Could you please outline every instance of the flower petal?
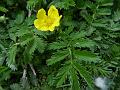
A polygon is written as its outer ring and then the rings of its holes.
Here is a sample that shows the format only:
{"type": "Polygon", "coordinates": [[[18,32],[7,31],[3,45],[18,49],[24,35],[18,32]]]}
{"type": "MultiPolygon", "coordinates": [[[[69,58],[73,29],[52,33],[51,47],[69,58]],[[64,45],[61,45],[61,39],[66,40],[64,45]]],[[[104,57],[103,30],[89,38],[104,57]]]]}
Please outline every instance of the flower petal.
{"type": "Polygon", "coordinates": [[[43,18],[47,17],[46,12],[44,9],[40,9],[37,14],[37,18],[39,19],[43,19],[43,18]]]}
{"type": "Polygon", "coordinates": [[[58,11],[54,5],[51,5],[48,11],[48,17],[53,17],[51,18],[56,17],[54,18],[59,17],[59,15],[58,11]]]}
{"type": "Polygon", "coordinates": [[[49,29],[44,25],[46,24],[45,21],[46,20],[36,19],[34,22],[35,27],[39,30],[46,31],[49,29]]]}
{"type": "Polygon", "coordinates": [[[37,29],[39,28],[39,20],[37,18],[35,21],[34,19],[34,24],[37,29]]]}
{"type": "Polygon", "coordinates": [[[54,22],[54,26],[59,26],[60,24],[60,20],[62,17],[62,15],[59,15],[61,16],[57,18],[54,22]]]}
{"type": "Polygon", "coordinates": [[[54,31],[55,27],[56,26],[50,26],[49,29],[50,31],[54,31]]]}

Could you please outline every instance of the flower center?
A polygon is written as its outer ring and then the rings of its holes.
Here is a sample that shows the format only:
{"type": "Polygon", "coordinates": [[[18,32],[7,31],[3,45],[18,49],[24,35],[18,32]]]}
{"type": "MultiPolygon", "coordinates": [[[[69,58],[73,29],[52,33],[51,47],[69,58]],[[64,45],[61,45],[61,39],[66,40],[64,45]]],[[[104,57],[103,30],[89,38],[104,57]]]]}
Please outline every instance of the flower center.
{"type": "Polygon", "coordinates": [[[53,24],[54,20],[52,18],[48,17],[47,16],[46,22],[46,26],[49,27],[53,24]]]}

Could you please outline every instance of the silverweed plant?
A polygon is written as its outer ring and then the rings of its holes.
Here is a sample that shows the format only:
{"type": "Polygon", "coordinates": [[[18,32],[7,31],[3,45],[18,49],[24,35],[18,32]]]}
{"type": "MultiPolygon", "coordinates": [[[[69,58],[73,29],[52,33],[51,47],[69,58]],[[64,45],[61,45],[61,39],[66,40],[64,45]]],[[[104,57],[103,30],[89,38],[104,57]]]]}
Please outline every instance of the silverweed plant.
{"type": "Polygon", "coordinates": [[[0,0],[0,90],[99,90],[103,88],[100,84],[107,87],[106,89],[111,90],[120,90],[120,28],[120,0],[0,0]],[[96,80],[101,80],[101,82],[97,82],[96,80]]]}

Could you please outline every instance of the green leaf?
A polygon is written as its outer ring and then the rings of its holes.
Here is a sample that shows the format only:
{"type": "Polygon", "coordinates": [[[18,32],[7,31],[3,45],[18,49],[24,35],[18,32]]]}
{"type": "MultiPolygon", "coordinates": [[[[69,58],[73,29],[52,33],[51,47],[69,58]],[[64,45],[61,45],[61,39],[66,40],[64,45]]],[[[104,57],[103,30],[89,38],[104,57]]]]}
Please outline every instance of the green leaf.
{"type": "Polygon", "coordinates": [[[91,15],[86,11],[88,10],[82,10],[80,13],[80,14],[88,23],[92,23],[93,20],[91,15]]]}
{"type": "Polygon", "coordinates": [[[113,4],[113,0],[96,0],[96,2],[98,2],[100,6],[112,6],[113,4]]]}
{"type": "Polygon", "coordinates": [[[69,72],[70,66],[68,65],[64,66],[63,67],[59,69],[59,71],[56,76],[56,79],[58,79],[57,86],[57,87],[61,87],[63,84],[64,82],[65,84],[65,81],[67,78],[69,72]]]}
{"type": "Polygon", "coordinates": [[[26,5],[27,10],[28,10],[32,11],[35,7],[35,6],[39,1],[39,5],[40,4],[42,0],[28,0],[27,3],[27,7],[26,5]]]}
{"type": "Polygon", "coordinates": [[[26,34],[27,34],[31,33],[29,29],[31,29],[27,27],[29,26],[24,25],[20,25],[19,28],[16,33],[16,36],[21,37],[25,35],[26,34]]]}
{"type": "Polygon", "coordinates": [[[0,90],[4,90],[6,89],[3,89],[1,85],[0,86],[0,90]]]}
{"type": "Polygon", "coordinates": [[[94,54],[94,53],[87,51],[83,50],[85,51],[74,50],[73,54],[75,57],[76,58],[79,60],[81,60],[89,62],[97,62],[99,59],[100,61],[99,57],[94,54]]]}
{"type": "Polygon", "coordinates": [[[120,58],[120,45],[112,45],[110,49],[111,52],[113,56],[119,56],[120,58]]]}
{"type": "Polygon", "coordinates": [[[29,54],[32,55],[36,49],[40,52],[42,53],[44,50],[46,45],[45,45],[43,40],[40,38],[36,36],[32,36],[34,37],[28,37],[25,41],[21,42],[21,44],[22,46],[27,45],[28,50],[27,48],[29,54]]]}
{"type": "Polygon", "coordinates": [[[10,79],[11,70],[9,70],[9,68],[4,66],[0,66],[0,82],[6,80],[10,79]]]}
{"type": "Polygon", "coordinates": [[[73,64],[75,69],[77,70],[82,78],[84,78],[84,79],[87,83],[90,88],[93,89],[93,79],[92,78],[85,68],[78,63],[77,62],[73,62],[75,63],[73,64]]]}
{"type": "Polygon", "coordinates": [[[37,47],[37,42],[34,38],[28,45],[29,49],[29,54],[32,55],[36,49],[37,47]]]}
{"type": "Polygon", "coordinates": [[[85,31],[81,31],[79,32],[74,32],[70,34],[70,38],[73,40],[79,39],[86,36],[86,32],[85,31]]]}
{"type": "Polygon", "coordinates": [[[67,46],[65,42],[61,41],[57,42],[50,43],[49,48],[51,50],[57,50],[65,48],[67,46]]]}
{"type": "MultiPolygon", "coordinates": [[[[105,28],[111,31],[120,31],[120,24],[118,23],[112,23],[111,26],[105,28]]],[[[110,34],[113,35],[111,33],[107,33],[110,35],[110,34]]]]}
{"type": "Polygon", "coordinates": [[[92,26],[97,27],[106,27],[107,25],[107,24],[96,22],[92,23],[92,26]]]}
{"type": "Polygon", "coordinates": [[[118,11],[114,12],[113,17],[114,22],[115,21],[119,21],[120,19],[120,10],[116,10],[118,11]]]}
{"type": "Polygon", "coordinates": [[[28,26],[33,25],[34,22],[33,22],[35,19],[36,18],[35,15],[31,15],[31,16],[26,18],[25,21],[25,22],[27,25],[28,26]]]}
{"type": "Polygon", "coordinates": [[[0,66],[2,66],[3,62],[4,62],[2,54],[0,54],[0,66]]]}
{"type": "Polygon", "coordinates": [[[16,70],[17,69],[15,65],[16,64],[15,59],[17,51],[17,45],[12,45],[9,50],[8,55],[7,62],[8,68],[9,66],[12,70],[16,70]]]}
{"type": "Polygon", "coordinates": [[[88,39],[80,38],[82,39],[76,40],[72,42],[74,47],[81,47],[79,48],[84,47],[90,47],[88,48],[95,46],[97,44],[93,41],[88,39]]]}
{"type": "Polygon", "coordinates": [[[98,9],[97,12],[98,15],[111,15],[111,10],[108,8],[100,8],[102,9],[98,9]]]}
{"type": "Polygon", "coordinates": [[[93,11],[95,11],[96,7],[96,6],[92,1],[88,0],[85,1],[87,7],[91,9],[93,11]]]}
{"type": "Polygon", "coordinates": [[[76,70],[72,67],[70,70],[70,74],[71,78],[70,77],[71,81],[71,85],[72,83],[71,90],[81,90],[80,87],[79,80],[78,82],[79,79],[77,75],[77,74],[76,70]]]}
{"type": "Polygon", "coordinates": [[[23,89],[19,84],[15,83],[15,84],[10,85],[11,90],[23,90],[23,89]]]}
{"type": "Polygon", "coordinates": [[[86,7],[86,2],[83,0],[76,0],[76,4],[77,8],[81,9],[85,9],[86,7]]]}
{"type": "Polygon", "coordinates": [[[21,42],[20,44],[23,46],[27,44],[35,38],[32,37],[30,38],[29,38],[26,40],[21,42]]]}
{"type": "Polygon", "coordinates": [[[67,0],[63,1],[65,0],[59,1],[61,0],[56,0],[55,2],[51,2],[55,4],[55,6],[61,9],[69,9],[71,5],[72,6],[75,6],[75,4],[74,0],[67,0]]]}
{"type": "Polygon", "coordinates": [[[29,53],[30,51],[31,46],[27,45],[25,48],[24,52],[23,53],[23,62],[26,64],[30,63],[31,59],[32,60],[33,57],[34,56],[29,53]]]}
{"type": "Polygon", "coordinates": [[[7,51],[5,47],[0,43],[0,51],[1,49],[0,56],[0,66],[2,66],[6,58],[6,55],[7,51]]]}
{"type": "Polygon", "coordinates": [[[26,45],[32,41],[34,40],[34,36],[30,33],[31,34],[26,34],[23,36],[18,38],[21,40],[19,40],[21,45],[22,46],[26,45]]]}
{"type": "Polygon", "coordinates": [[[16,33],[16,32],[18,28],[19,27],[13,27],[8,30],[10,39],[14,41],[15,43],[16,41],[16,36],[17,38],[16,33]]]}
{"type": "Polygon", "coordinates": [[[41,52],[44,52],[46,45],[46,44],[40,37],[36,37],[35,40],[36,44],[36,48],[39,52],[43,53],[41,52]]]}
{"type": "Polygon", "coordinates": [[[51,58],[47,60],[47,64],[50,65],[54,64],[65,59],[69,54],[70,53],[66,50],[67,51],[59,51],[54,54],[51,58]]]}
{"type": "Polygon", "coordinates": [[[9,11],[4,7],[0,6],[0,11],[7,13],[5,12],[9,11]]]}
{"type": "Polygon", "coordinates": [[[20,24],[24,21],[25,17],[25,12],[24,11],[20,11],[17,15],[15,21],[16,24],[20,24]]]}
{"type": "Polygon", "coordinates": [[[27,38],[31,40],[29,41],[28,39],[29,43],[27,45],[29,49],[29,54],[32,55],[36,49],[40,52],[42,53],[44,50],[46,45],[45,45],[43,40],[40,38],[36,36],[35,36],[31,39],[29,38],[27,38]]]}

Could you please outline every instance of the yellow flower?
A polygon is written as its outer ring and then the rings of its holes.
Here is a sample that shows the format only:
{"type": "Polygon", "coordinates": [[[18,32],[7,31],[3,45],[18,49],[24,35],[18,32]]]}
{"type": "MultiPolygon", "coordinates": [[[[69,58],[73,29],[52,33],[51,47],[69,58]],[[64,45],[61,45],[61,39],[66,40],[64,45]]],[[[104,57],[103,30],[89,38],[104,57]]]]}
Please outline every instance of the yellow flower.
{"type": "Polygon", "coordinates": [[[35,27],[39,30],[46,31],[54,31],[54,30],[57,25],[58,27],[60,23],[59,23],[62,16],[61,14],[60,17],[58,11],[54,5],[51,5],[48,11],[48,15],[46,15],[46,11],[44,9],[40,9],[37,14],[37,18],[34,22],[35,27]]]}

